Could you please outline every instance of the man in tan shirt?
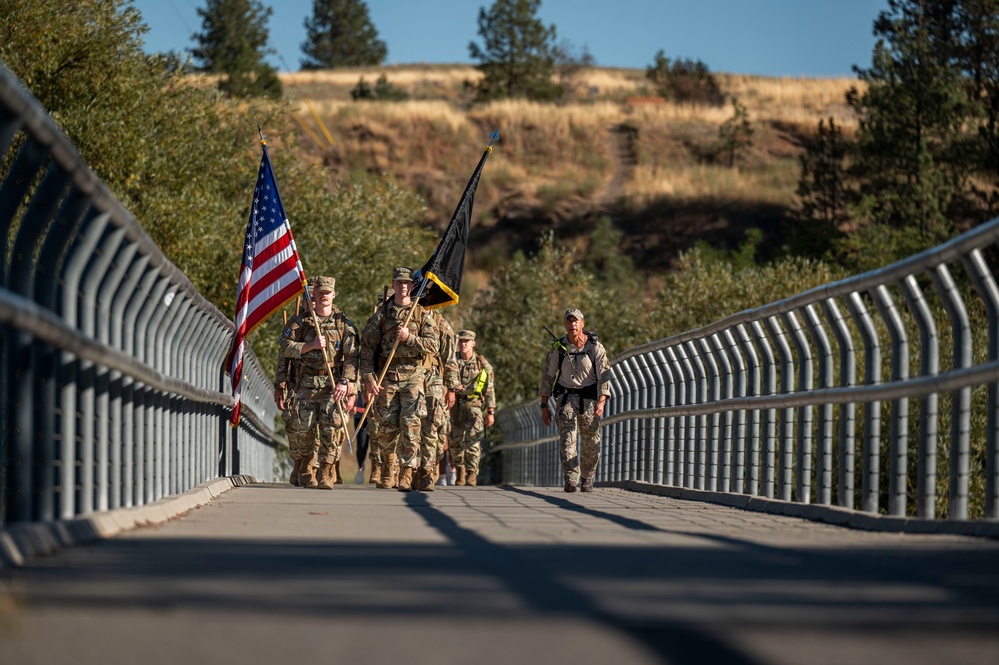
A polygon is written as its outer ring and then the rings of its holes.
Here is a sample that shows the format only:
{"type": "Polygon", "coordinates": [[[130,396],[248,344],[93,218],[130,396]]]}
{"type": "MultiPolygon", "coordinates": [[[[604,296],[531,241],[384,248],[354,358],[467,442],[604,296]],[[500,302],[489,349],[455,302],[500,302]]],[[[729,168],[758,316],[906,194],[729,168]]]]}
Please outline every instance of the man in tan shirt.
{"type": "Polygon", "coordinates": [[[566,492],[575,492],[578,486],[583,492],[593,491],[593,479],[599,459],[600,434],[598,421],[603,415],[605,404],[610,395],[609,364],[604,347],[593,332],[584,330],[584,319],[581,310],[573,308],[566,311],[564,321],[567,334],[560,339],[547,354],[539,389],[543,423],[550,426],[553,410],[560,437],[560,453],[566,492]],[[579,436],[581,453],[577,455],[577,432],[579,436]]]}

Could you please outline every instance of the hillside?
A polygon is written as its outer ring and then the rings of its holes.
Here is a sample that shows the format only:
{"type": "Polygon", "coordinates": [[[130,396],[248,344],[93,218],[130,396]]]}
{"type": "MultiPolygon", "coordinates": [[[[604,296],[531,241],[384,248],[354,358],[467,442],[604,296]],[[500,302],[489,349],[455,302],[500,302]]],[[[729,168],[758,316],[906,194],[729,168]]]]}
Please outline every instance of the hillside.
{"type": "Polygon", "coordinates": [[[573,93],[559,105],[512,101],[470,107],[471,89],[479,74],[474,68],[462,66],[403,66],[282,74],[285,95],[295,105],[302,159],[326,163],[335,178],[358,169],[389,175],[427,200],[431,223],[443,228],[490,132],[498,126],[502,139],[489,160],[477,197],[467,270],[482,275],[518,249],[532,250],[543,231],[553,230],[560,241],[586,251],[589,231],[600,217],[608,214],[624,236],[620,247],[649,278],[670,267],[678,252],[701,240],[722,248],[733,248],[752,226],[764,231],[763,251],[780,247],[785,216],[795,203],[799,156],[820,119],[831,117],[848,132],[857,124],[843,98],[854,79],[771,78],[718,74],[726,98],[736,97],[747,108],[754,131],[751,149],[733,169],[722,163],[717,152],[718,127],[734,113],[731,103],[721,108],[691,107],[653,101],[642,70],[591,69],[574,81],[573,93]],[[381,76],[410,96],[406,101],[352,101],[351,91],[362,77],[371,85],[381,76]],[[313,113],[330,132],[331,147],[313,113]]]}

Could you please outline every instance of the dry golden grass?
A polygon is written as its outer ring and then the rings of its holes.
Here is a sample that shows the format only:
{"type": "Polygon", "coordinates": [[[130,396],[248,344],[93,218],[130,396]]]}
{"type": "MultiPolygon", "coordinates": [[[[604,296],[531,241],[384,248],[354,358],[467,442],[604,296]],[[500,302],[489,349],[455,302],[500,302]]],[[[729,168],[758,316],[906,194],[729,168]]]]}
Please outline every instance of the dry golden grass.
{"type": "Polygon", "coordinates": [[[322,84],[337,86],[354,86],[361,77],[373,82],[384,74],[390,83],[404,88],[427,82],[449,85],[461,85],[466,80],[476,82],[481,78],[481,74],[475,67],[463,65],[443,66],[428,66],[410,65],[408,66],[393,66],[304,71],[289,73],[281,73],[279,77],[286,88],[293,88],[304,85],[322,84]]]}
{"type": "Polygon", "coordinates": [[[769,166],[763,169],[733,168],[715,164],[637,166],[633,178],[625,187],[626,196],[633,207],[640,208],[664,198],[688,202],[701,200],[714,201],[740,200],[749,203],[764,203],[790,207],[794,201],[794,190],[798,175],[795,163],[769,166]]]}
{"type": "Polygon", "coordinates": [[[588,90],[587,101],[557,105],[518,100],[506,100],[467,108],[466,82],[479,80],[480,74],[472,65],[430,66],[412,65],[281,74],[288,98],[298,100],[296,116],[307,124],[314,124],[304,102],[307,98],[332,132],[345,167],[390,171],[413,183],[436,206],[453,198],[465,173],[454,164],[474,163],[493,128],[499,128],[502,139],[491,161],[490,185],[483,192],[482,210],[514,192],[548,211],[559,208],[561,199],[606,195],[618,168],[611,128],[625,123],[637,129],[638,164],[621,192],[634,206],[651,205],[663,198],[681,200],[740,200],[784,206],[793,205],[798,174],[797,156],[801,151],[800,137],[814,133],[818,121],[832,116],[847,133],[856,127],[856,119],[844,99],[848,90],[860,82],[850,78],[775,78],[717,73],[719,84],[729,101],[721,108],[669,103],[631,107],[622,102],[628,97],[651,95],[643,70],[594,68],[582,71],[579,81],[583,90],[588,90]],[[716,146],[719,126],[733,115],[732,96],[745,105],[755,130],[751,155],[734,170],[720,164],[716,146]],[[384,73],[391,84],[416,93],[414,100],[401,102],[354,102],[348,93],[362,76],[371,83],[384,73]]]}
{"type": "MultiPolygon", "coordinates": [[[[467,114],[444,101],[407,101],[391,103],[364,101],[348,101],[322,100],[311,102],[312,106],[325,122],[328,118],[335,127],[337,118],[364,119],[395,124],[410,122],[431,121],[443,123],[456,130],[467,123],[467,114]]],[[[309,115],[308,105],[303,101],[298,104],[298,112],[300,116],[309,115]]]]}

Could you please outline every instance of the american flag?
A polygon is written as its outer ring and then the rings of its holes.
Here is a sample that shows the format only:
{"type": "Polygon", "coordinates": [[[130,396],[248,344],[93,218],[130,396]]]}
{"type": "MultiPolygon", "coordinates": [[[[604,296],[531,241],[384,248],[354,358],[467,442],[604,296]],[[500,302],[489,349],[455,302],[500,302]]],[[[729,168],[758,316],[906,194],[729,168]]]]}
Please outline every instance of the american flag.
{"type": "Polygon", "coordinates": [[[241,407],[240,392],[246,337],[272,313],[303,292],[307,281],[277,187],[265,143],[261,139],[262,155],[248,223],[245,234],[244,249],[236,302],[236,328],[226,367],[230,373],[235,404],[230,420],[232,427],[239,425],[241,407]]]}

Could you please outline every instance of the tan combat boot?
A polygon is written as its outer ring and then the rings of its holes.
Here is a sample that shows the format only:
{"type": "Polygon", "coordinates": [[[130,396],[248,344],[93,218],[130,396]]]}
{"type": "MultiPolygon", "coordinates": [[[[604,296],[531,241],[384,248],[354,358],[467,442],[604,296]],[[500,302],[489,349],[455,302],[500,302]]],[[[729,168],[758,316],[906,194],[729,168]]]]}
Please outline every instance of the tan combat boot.
{"type": "Polygon", "coordinates": [[[343,481],[340,469],[340,459],[337,459],[334,464],[334,484],[343,484],[343,481]]]}
{"type": "Polygon", "coordinates": [[[381,472],[377,486],[382,489],[395,487],[396,483],[395,468],[397,465],[397,457],[393,454],[383,455],[381,468],[381,472]]]}
{"type": "Polygon", "coordinates": [[[374,460],[372,460],[371,472],[370,477],[368,482],[377,484],[379,481],[381,473],[381,464],[374,460]]]}
{"type": "Polygon", "coordinates": [[[421,470],[420,480],[416,488],[420,491],[434,491],[436,480],[433,470],[421,470]]]}
{"type": "Polygon", "coordinates": [[[398,483],[398,490],[404,492],[408,492],[412,490],[413,480],[413,467],[404,467],[401,471],[398,483]]]}
{"type": "Polygon", "coordinates": [[[319,486],[316,478],[316,466],[319,453],[314,451],[309,459],[303,459],[303,466],[299,476],[300,486],[307,488],[315,488],[319,486]]]}
{"type": "Polygon", "coordinates": [[[334,463],[330,462],[321,462],[319,470],[318,488],[323,489],[332,490],[334,482],[333,476],[334,472],[334,463]]]}
{"type": "Polygon", "coordinates": [[[477,482],[477,475],[475,471],[468,470],[465,476],[465,484],[468,486],[476,486],[477,482]]]}
{"type": "Polygon", "coordinates": [[[466,483],[466,471],[464,467],[456,467],[456,479],[455,486],[464,486],[466,483]]]}
{"type": "Polygon", "coordinates": [[[303,462],[304,461],[300,458],[294,460],[294,466],[289,479],[290,484],[294,486],[299,486],[300,482],[299,478],[303,462]]]}

